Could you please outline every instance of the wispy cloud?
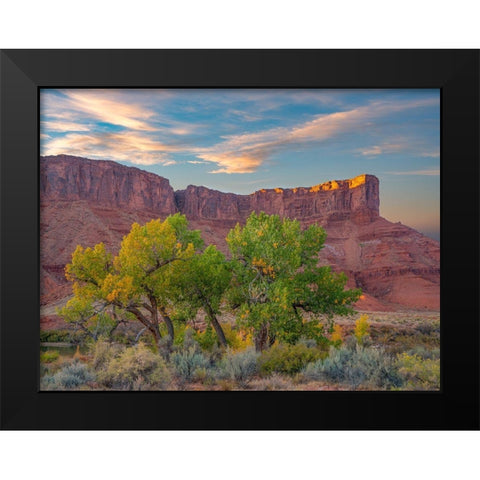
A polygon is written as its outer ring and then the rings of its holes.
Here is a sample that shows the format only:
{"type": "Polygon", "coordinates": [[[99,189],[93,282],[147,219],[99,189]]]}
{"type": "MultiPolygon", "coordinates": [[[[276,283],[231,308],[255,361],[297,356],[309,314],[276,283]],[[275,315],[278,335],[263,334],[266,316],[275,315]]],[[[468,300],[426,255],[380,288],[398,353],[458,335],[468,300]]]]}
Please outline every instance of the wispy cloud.
{"type": "Polygon", "coordinates": [[[440,154],[439,151],[433,151],[431,152],[424,152],[420,154],[420,156],[425,157],[435,158],[439,158],[440,154]]]}
{"type": "Polygon", "coordinates": [[[59,120],[52,120],[48,121],[41,121],[41,128],[43,131],[56,132],[78,132],[82,131],[86,132],[91,130],[91,126],[79,123],[72,122],[59,120]]]}
{"type": "MultiPolygon", "coordinates": [[[[218,168],[209,173],[251,173],[255,171],[274,153],[279,150],[303,143],[319,143],[344,133],[368,129],[370,122],[387,115],[409,109],[430,106],[436,104],[436,99],[421,100],[398,102],[373,102],[368,105],[345,111],[319,115],[315,116],[312,120],[288,128],[282,127],[270,129],[254,133],[226,136],[225,140],[211,147],[197,150],[197,156],[203,160],[217,164],[218,168]]],[[[401,147],[398,145],[390,145],[390,149],[401,147]]],[[[381,147],[377,145],[378,149],[374,149],[375,154],[381,147]]]]}
{"type": "Polygon", "coordinates": [[[409,171],[399,171],[385,172],[386,174],[395,175],[409,175],[430,176],[436,176],[440,175],[440,169],[436,168],[432,168],[434,169],[419,170],[409,171]]]}
{"type": "Polygon", "coordinates": [[[156,164],[173,165],[173,160],[167,157],[167,154],[179,151],[178,147],[167,145],[143,134],[132,132],[124,132],[122,133],[104,133],[92,135],[76,133],[70,133],[64,136],[55,138],[45,144],[42,154],[47,155],[53,155],[63,152],[67,152],[71,154],[97,159],[114,159],[120,161],[127,161],[131,163],[142,165],[152,165],[156,164]]]}
{"type": "Polygon", "coordinates": [[[366,156],[374,156],[395,153],[402,151],[405,147],[405,145],[399,143],[391,144],[385,143],[380,145],[374,145],[370,147],[363,149],[359,149],[358,151],[361,155],[366,156]]]}

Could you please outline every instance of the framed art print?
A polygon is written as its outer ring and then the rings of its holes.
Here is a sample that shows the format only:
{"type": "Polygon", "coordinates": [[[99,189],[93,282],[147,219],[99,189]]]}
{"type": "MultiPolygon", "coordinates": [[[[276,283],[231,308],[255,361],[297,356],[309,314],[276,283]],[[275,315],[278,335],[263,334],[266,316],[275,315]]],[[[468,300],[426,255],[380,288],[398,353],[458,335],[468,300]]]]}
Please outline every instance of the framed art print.
{"type": "Polygon", "coordinates": [[[478,428],[478,177],[479,53],[475,51],[64,51],[2,51],[2,427],[48,429],[469,429],[478,428]]]}

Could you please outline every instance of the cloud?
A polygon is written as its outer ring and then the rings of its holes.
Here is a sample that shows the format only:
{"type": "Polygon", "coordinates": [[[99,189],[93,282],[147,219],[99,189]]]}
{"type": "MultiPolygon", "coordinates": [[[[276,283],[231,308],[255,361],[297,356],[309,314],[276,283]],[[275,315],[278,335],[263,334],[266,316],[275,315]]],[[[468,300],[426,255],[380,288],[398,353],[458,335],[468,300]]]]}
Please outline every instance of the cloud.
{"type": "Polygon", "coordinates": [[[126,103],[119,97],[114,94],[110,94],[104,90],[98,91],[85,91],[69,90],[64,93],[69,101],[71,108],[78,110],[96,118],[101,121],[135,130],[152,131],[156,129],[146,121],[154,116],[154,112],[140,105],[130,102],[126,103]]]}
{"type": "Polygon", "coordinates": [[[187,161],[187,163],[194,164],[204,164],[208,162],[197,160],[193,160],[191,161],[187,161]]]}
{"type": "Polygon", "coordinates": [[[361,155],[368,156],[374,156],[393,153],[396,153],[405,149],[407,145],[397,144],[384,144],[380,145],[375,145],[371,147],[364,149],[359,149],[358,151],[361,155]]]}
{"type": "Polygon", "coordinates": [[[174,160],[168,158],[167,154],[179,151],[178,147],[167,145],[152,138],[146,135],[128,131],[123,133],[103,133],[91,135],[76,133],[70,133],[61,137],[57,137],[45,143],[42,147],[42,155],[53,155],[61,153],[66,153],[96,159],[114,159],[118,161],[127,161],[131,163],[142,165],[152,165],[156,164],[173,165],[174,160]]]}
{"type": "Polygon", "coordinates": [[[58,120],[56,121],[50,120],[48,121],[41,121],[41,129],[51,132],[62,132],[89,131],[92,129],[87,125],[71,122],[58,120]]]}
{"type": "MultiPolygon", "coordinates": [[[[219,167],[209,173],[251,173],[257,170],[272,154],[281,149],[289,148],[293,145],[308,143],[319,143],[343,134],[368,129],[372,121],[394,113],[409,109],[426,107],[439,104],[436,99],[419,100],[398,102],[373,102],[368,105],[345,111],[318,115],[311,120],[291,127],[279,127],[258,132],[223,137],[223,141],[209,148],[197,149],[197,157],[208,162],[216,163],[219,167]]],[[[392,151],[400,149],[401,145],[393,144],[387,147],[392,151]]],[[[377,155],[383,146],[375,146],[372,151],[377,155]]]]}
{"type": "Polygon", "coordinates": [[[410,175],[431,176],[436,176],[440,175],[440,169],[436,168],[432,168],[434,169],[421,170],[411,171],[404,171],[384,172],[391,175],[410,175]]]}
{"type": "Polygon", "coordinates": [[[420,156],[424,157],[439,158],[440,154],[438,151],[435,151],[431,152],[425,152],[420,154],[420,156]]]}

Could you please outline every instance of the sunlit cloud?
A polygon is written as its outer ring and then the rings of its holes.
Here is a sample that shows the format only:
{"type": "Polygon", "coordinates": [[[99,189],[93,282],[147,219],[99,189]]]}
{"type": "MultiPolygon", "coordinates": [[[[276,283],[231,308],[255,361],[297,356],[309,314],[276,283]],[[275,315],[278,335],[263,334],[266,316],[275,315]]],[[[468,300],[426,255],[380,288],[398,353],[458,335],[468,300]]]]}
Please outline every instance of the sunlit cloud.
{"type": "Polygon", "coordinates": [[[142,106],[131,103],[122,102],[121,99],[115,97],[115,94],[109,95],[102,91],[97,92],[87,91],[89,92],[69,90],[65,93],[72,107],[88,114],[101,121],[112,124],[117,125],[136,130],[154,131],[156,129],[146,121],[154,116],[154,112],[142,106]]]}
{"type": "MultiPolygon", "coordinates": [[[[254,133],[226,136],[223,141],[209,148],[197,150],[197,156],[203,160],[217,164],[218,168],[209,173],[251,173],[255,171],[274,153],[280,149],[284,149],[303,143],[319,143],[343,134],[361,131],[369,128],[370,122],[391,114],[409,109],[431,106],[437,103],[436,99],[421,100],[398,102],[374,102],[369,105],[341,112],[317,115],[314,119],[292,127],[279,127],[254,133]]],[[[387,147],[392,151],[400,149],[401,145],[392,144],[387,147]]],[[[375,155],[382,149],[381,145],[373,149],[375,155]]],[[[382,147],[386,149],[387,145],[382,147]]]]}
{"type": "Polygon", "coordinates": [[[431,176],[436,176],[440,175],[440,169],[435,168],[433,169],[420,170],[408,171],[400,171],[384,172],[391,175],[410,175],[431,176]]]}
{"type": "Polygon", "coordinates": [[[78,123],[58,120],[54,121],[50,120],[51,121],[41,121],[41,129],[46,131],[53,132],[77,132],[82,131],[86,132],[91,130],[91,126],[86,125],[78,123]]]}
{"type": "Polygon", "coordinates": [[[205,164],[208,162],[197,160],[189,160],[191,161],[187,161],[187,163],[192,164],[205,164]]]}
{"type": "Polygon", "coordinates": [[[70,154],[96,159],[114,159],[118,161],[127,161],[134,164],[145,165],[164,164],[173,165],[173,160],[167,157],[168,154],[178,151],[178,147],[167,145],[161,142],[155,140],[143,134],[132,132],[126,132],[122,133],[104,133],[92,135],[76,133],[70,133],[61,137],[57,137],[46,143],[41,154],[48,155],[54,155],[63,152],[67,152],[70,154]]]}

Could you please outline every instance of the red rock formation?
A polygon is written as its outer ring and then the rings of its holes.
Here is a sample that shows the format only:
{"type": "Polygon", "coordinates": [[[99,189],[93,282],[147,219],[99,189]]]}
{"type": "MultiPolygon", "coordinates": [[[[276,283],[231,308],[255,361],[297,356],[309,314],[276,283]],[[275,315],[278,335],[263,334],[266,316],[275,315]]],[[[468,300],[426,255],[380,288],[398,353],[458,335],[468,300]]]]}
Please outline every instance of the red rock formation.
{"type": "Polygon", "coordinates": [[[314,222],[329,218],[341,220],[351,219],[358,222],[369,222],[378,217],[379,213],[379,183],[377,177],[370,175],[361,175],[353,179],[340,181],[333,181],[307,188],[303,187],[292,189],[262,189],[250,195],[239,195],[212,190],[205,187],[188,186],[186,190],[177,191],[175,195],[179,209],[190,219],[218,220],[238,222],[244,221],[252,211],[258,212],[263,211],[269,214],[277,214],[284,217],[296,218],[300,221],[314,222]]]}
{"type": "Polygon", "coordinates": [[[42,157],[40,173],[41,211],[41,268],[42,304],[49,304],[68,295],[71,289],[65,282],[63,272],[76,245],[92,246],[102,240],[112,252],[116,252],[123,236],[128,233],[133,222],[143,223],[153,218],[163,218],[178,211],[185,213],[192,227],[200,229],[206,243],[215,243],[223,252],[227,250],[225,236],[237,222],[243,223],[252,210],[298,219],[304,227],[315,222],[324,227],[328,233],[326,244],[321,254],[321,261],[332,265],[335,270],[345,272],[349,278],[349,285],[362,287],[365,295],[357,307],[369,310],[421,309],[439,310],[439,243],[402,224],[394,224],[379,216],[379,180],[371,175],[361,175],[350,180],[334,181],[307,188],[261,190],[247,196],[220,192],[203,187],[189,186],[185,190],[174,192],[167,180],[154,174],[113,162],[95,161],[62,155],[55,157],[42,157]]]}
{"type": "Polygon", "coordinates": [[[63,155],[42,157],[40,164],[40,194],[42,200],[57,201],[65,200],[70,202],[83,200],[93,203],[102,208],[127,208],[132,211],[141,211],[146,210],[158,212],[159,215],[165,216],[177,211],[174,192],[167,179],[146,171],[131,167],[127,167],[111,161],[98,161],[63,155]]]}

